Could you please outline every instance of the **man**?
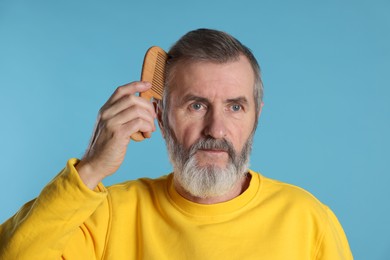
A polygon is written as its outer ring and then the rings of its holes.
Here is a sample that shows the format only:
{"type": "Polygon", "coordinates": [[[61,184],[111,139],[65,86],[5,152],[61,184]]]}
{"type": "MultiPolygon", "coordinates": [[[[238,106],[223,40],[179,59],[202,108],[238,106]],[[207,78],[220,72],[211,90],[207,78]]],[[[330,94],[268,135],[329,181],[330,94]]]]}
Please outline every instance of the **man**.
{"type": "Polygon", "coordinates": [[[333,213],[310,194],[296,187],[269,179],[247,168],[254,134],[263,104],[262,95],[263,91],[259,67],[252,53],[236,39],[223,32],[205,29],[199,29],[186,34],[171,48],[167,65],[166,84],[163,101],[158,104],[156,112],[153,105],[134,94],[148,90],[152,86],[147,82],[135,82],[119,87],[100,111],[94,133],[87,151],[81,160],[71,159],[64,170],[45,187],[38,198],[28,203],[13,217],[1,226],[0,259],[160,259],[352,259],[347,240],[341,227],[333,213]],[[132,134],[141,130],[148,137],[156,128],[153,121],[157,117],[173,167],[173,173],[158,179],[140,179],[106,188],[100,183],[104,178],[116,172],[124,159],[132,134]]]}

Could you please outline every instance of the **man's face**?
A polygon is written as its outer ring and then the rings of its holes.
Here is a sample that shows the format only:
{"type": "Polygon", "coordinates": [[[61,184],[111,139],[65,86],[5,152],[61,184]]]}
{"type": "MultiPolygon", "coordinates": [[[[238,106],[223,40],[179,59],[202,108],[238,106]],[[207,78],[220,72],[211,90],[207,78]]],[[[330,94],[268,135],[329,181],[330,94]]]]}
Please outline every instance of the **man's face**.
{"type": "MultiPolygon", "coordinates": [[[[246,57],[242,56],[236,61],[220,64],[209,62],[197,62],[178,65],[175,70],[175,77],[171,83],[169,100],[170,106],[167,117],[169,124],[165,131],[166,139],[173,139],[183,156],[182,166],[189,160],[199,169],[215,169],[224,171],[230,167],[235,175],[245,173],[233,171],[246,171],[241,167],[246,167],[251,144],[251,137],[257,117],[255,109],[254,92],[254,73],[246,57]],[[233,169],[231,164],[246,164],[233,169]],[[245,158],[241,158],[244,152],[245,158]]],[[[170,150],[172,160],[179,160],[172,157],[178,157],[170,150]]],[[[183,167],[176,166],[175,171],[183,171],[183,167]]],[[[201,174],[208,175],[207,171],[201,174]]]]}

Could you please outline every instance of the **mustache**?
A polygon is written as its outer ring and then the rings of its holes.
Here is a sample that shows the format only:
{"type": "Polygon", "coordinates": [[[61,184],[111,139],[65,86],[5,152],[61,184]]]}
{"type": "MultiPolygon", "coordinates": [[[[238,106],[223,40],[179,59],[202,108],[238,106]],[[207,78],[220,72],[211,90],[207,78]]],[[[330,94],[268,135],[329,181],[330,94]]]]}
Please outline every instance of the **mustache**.
{"type": "Polygon", "coordinates": [[[189,152],[189,157],[193,156],[198,150],[205,150],[203,149],[212,150],[221,150],[227,152],[229,156],[232,160],[235,158],[236,152],[231,142],[225,139],[204,138],[201,138],[190,147],[189,152]]]}

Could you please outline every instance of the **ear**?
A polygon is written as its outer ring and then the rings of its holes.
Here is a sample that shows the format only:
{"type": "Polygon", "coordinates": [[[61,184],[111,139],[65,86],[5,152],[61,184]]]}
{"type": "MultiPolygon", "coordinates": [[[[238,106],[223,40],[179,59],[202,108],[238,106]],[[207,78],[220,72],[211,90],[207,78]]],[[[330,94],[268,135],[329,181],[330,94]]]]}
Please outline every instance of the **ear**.
{"type": "Polygon", "coordinates": [[[260,109],[259,107],[258,115],[257,116],[259,120],[262,111],[263,105],[264,107],[264,102],[261,102],[260,109]]]}
{"type": "Polygon", "coordinates": [[[162,100],[153,100],[153,104],[155,109],[155,111],[157,115],[158,124],[163,137],[165,137],[164,126],[163,128],[162,111],[162,100]]]}

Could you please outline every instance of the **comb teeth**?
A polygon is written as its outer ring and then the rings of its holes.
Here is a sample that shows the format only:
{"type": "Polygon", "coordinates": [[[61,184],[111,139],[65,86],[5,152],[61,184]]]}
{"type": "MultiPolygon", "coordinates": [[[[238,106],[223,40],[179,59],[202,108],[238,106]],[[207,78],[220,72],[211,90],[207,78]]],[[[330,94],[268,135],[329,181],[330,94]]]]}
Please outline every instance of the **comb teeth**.
{"type": "MultiPolygon", "coordinates": [[[[142,67],[141,80],[150,82],[152,85],[151,89],[144,92],[140,93],[140,97],[150,101],[152,98],[161,100],[162,98],[164,86],[165,76],[165,65],[168,58],[167,54],[164,50],[156,46],[152,46],[154,47],[149,48],[145,55],[144,61],[142,67]]],[[[139,131],[131,135],[131,139],[137,141],[141,141],[145,139],[145,137],[149,138],[151,135],[151,133],[143,133],[139,131]]]]}
{"type": "Polygon", "coordinates": [[[154,73],[152,81],[152,89],[157,95],[162,96],[163,94],[164,85],[165,77],[165,69],[166,59],[164,55],[160,52],[158,52],[155,66],[154,73]]]}
{"type": "Polygon", "coordinates": [[[150,100],[151,98],[158,99],[162,99],[163,92],[165,79],[165,67],[168,56],[164,50],[156,46],[152,46],[146,53],[142,70],[142,74],[141,79],[143,81],[147,81],[152,83],[152,88],[149,90],[140,94],[140,96],[146,99],[150,100]]]}

